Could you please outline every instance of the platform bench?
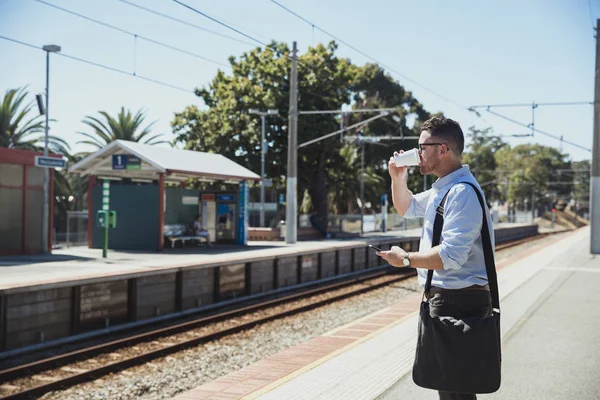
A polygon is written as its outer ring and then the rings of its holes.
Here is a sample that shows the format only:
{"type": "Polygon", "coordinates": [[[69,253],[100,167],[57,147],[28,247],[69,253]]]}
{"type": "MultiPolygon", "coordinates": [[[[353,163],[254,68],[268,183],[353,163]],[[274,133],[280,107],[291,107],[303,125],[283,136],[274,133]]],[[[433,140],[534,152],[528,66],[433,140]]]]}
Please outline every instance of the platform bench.
{"type": "Polygon", "coordinates": [[[205,235],[192,235],[188,234],[189,229],[185,225],[181,224],[173,224],[171,225],[165,225],[163,232],[164,236],[170,243],[172,248],[174,248],[177,241],[181,242],[183,247],[186,241],[195,240],[199,242],[203,241],[210,246],[210,244],[207,231],[205,235]]]}

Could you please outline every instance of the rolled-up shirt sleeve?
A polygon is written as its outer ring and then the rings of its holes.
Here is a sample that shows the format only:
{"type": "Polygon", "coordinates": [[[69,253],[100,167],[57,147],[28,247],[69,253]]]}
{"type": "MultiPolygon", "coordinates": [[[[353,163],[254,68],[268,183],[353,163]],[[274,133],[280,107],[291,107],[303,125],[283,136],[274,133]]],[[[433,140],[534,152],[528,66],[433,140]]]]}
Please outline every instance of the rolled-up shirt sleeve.
{"type": "Polygon", "coordinates": [[[483,216],[481,206],[475,193],[473,188],[463,185],[457,185],[448,196],[445,208],[444,217],[444,223],[442,231],[441,243],[439,247],[439,253],[442,260],[444,269],[448,270],[455,269],[460,269],[466,262],[474,242],[480,234],[483,216]]]}
{"type": "Polygon", "coordinates": [[[431,189],[414,195],[408,208],[403,217],[408,218],[424,218],[430,196],[432,192],[431,189]]]}

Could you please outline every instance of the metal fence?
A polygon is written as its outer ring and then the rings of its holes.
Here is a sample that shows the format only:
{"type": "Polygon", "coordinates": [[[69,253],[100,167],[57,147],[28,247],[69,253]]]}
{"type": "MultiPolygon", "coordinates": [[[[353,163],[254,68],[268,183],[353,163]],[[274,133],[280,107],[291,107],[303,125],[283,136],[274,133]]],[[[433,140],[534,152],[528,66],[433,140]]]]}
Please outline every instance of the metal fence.
{"type": "Polygon", "coordinates": [[[60,244],[64,244],[66,247],[71,246],[78,246],[87,245],[88,235],[87,229],[88,219],[88,211],[67,211],[67,215],[66,232],[56,232],[54,235],[55,243],[60,244]]]}
{"type": "MultiPolygon", "coordinates": [[[[361,229],[361,218],[360,214],[345,214],[343,215],[329,215],[328,222],[328,232],[360,233],[361,229]]],[[[387,219],[387,230],[408,230],[422,227],[423,223],[423,218],[410,219],[404,218],[397,214],[388,214],[387,219]]],[[[363,224],[363,232],[377,232],[381,231],[383,219],[382,214],[371,214],[364,215],[363,224]]],[[[299,227],[311,227],[310,216],[306,214],[301,214],[299,221],[299,227]]]]}

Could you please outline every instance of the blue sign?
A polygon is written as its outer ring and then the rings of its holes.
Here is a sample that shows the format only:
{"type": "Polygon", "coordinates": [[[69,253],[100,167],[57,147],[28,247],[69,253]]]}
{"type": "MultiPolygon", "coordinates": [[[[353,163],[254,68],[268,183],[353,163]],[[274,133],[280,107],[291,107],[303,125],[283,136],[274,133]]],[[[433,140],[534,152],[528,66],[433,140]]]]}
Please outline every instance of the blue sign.
{"type": "Polygon", "coordinates": [[[112,158],[112,169],[115,170],[125,170],[126,168],[127,163],[127,159],[126,155],[113,155],[112,158]]]}
{"type": "Polygon", "coordinates": [[[38,167],[51,168],[66,168],[67,163],[65,159],[55,157],[41,156],[35,156],[34,165],[38,167]]]}
{"type": "Polygon", "coordinates": [[[141,159],[136,156],[124,154],[116,154],[112,156],[112,170],[137,170],[141,169],[141,159]]]}
{"type": "Polygon", "coordinates": [[[234,195],[217,195],[217,201],[234,201],[234,195]]]}
{"type": "Polygon", "coordinates": [[[284,203],[284,194],[279,194],[279,204],[283,205],[284,203]]]}
{"type": "Polygon", "coordinates": [[[242,181],[239,185],[238,206],[238,227],[237,243],[240,245],[247,245],[248,237],[249,220],[248,209],[249,187],[248,183],[246,181],[242,181]]]}

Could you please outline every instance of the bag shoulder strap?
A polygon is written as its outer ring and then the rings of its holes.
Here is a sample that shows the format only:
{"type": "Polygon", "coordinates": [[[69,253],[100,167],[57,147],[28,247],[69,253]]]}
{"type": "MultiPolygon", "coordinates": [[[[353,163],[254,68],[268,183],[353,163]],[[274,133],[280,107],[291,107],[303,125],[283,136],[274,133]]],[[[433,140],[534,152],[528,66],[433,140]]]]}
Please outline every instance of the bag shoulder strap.
{"type": "MultiPolygon", "coordinates": [[[[486,271],[492,299],[492,308],[499,310],[499,297],[497,277],[493,249],[491,243],[491,233],[488,224],[486,210],[482,195],[477,187],[473,184],[469,182],[459,182],[456,184],[467,184],[473,188],[478,198],[482,211],[483,220],[481,230],[481,235],[484,254],[484,258],[486,266],[486,271]]],[[[432,242],[432,247],[439,245],[443,224],[445,203],[450,189],[443,198],[436,210],[436,214],[433,231],[432,242]]],[[[433,276],[433,270],[429,270],[425,287],[425,293],[429,294],[431,283],[433,276]]]]}
{"type": "MultiPolygon", "coordinates": [[[[436,214],[434,222],[433,232],[432,239],[432,248],[439,245],[441,237],[442,227],[443,229],[444,213],[445,205],[449,192],[449,190],[445,195],[436,209],[436,214]]],[[[433,275],[433,270],[429,270],[424,290],[426,294],[429,294],[430,289],[433,275]]]]}

